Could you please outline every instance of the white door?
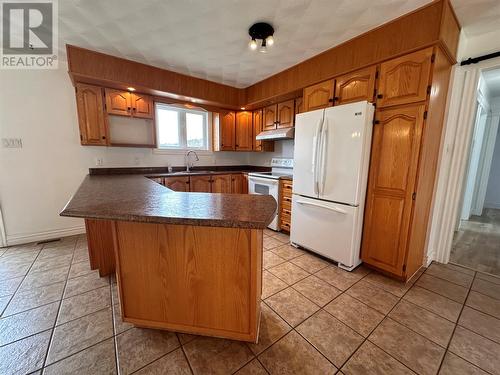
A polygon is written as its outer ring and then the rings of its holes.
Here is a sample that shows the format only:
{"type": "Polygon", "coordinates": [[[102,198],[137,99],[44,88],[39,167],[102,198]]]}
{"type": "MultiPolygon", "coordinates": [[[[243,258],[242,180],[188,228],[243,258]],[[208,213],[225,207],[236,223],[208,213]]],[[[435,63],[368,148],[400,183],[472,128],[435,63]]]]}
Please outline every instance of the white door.
{"type": "Polygon", "coordinates": [[[318,197],[316,177],[315,173],[317,170],[317,145],[319,138],[319,134],[323,119],[324,109],[302,113],[296,116],[295,125],[294,158],[293,187],[293,193],[313,197],[318,197]]]}
{"type": "Polygon", "coordinates": [[[318,190],[320,199],[354,205],[363,204],[367,181],[373,122],[374,107],[365,101],[326,109],[320,139],[318,190]]]}
{"type": "Polygon", "coordinates": [[[291,242],[338,262],[348,267],[356,266],[360,263],[359,256],[361,229],[361,223],[362,219],[358,213],[361,208],[344,205],[293,195],[292,204],[292,209],[291,232],[290,238],[291,242]]]}

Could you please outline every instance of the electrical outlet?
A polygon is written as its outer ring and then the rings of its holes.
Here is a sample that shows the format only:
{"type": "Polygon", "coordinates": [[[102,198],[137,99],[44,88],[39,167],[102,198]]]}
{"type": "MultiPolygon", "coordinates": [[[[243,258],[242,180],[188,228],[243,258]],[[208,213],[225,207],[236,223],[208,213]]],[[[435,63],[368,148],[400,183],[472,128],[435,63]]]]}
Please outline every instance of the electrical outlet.
{"type": "Polygon", "coordinates": [[[20,138],[2,138],[2,144],[3,148],[22,148],[22,139],[20,138]]]}
{"type": "Polygon", "coordinates": [[[103,158],[99,157],[98,156],[95,160],[95,165],[97,166],[101,166],[105,163],[104,162],[103,158]]]}

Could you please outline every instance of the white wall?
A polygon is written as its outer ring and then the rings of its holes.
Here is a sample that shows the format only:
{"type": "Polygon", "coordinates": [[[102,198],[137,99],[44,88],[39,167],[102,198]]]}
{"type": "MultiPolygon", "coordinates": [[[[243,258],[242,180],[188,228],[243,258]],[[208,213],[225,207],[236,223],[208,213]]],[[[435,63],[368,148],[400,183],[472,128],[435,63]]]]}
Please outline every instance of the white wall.
{"type": "Polygon", "coordinates": [[[469,36],[462,32],[460,38],[459,44],[458,55],[457,60],[460,61],[468,58],[472,58],[498,51],[500,36],[500,30],[496,30],[494,31],[474,36],[469,36]]]}
{"type": "MultiPolygon", "coordinates": [[[[83,231],[83,220],[59,217],[59,213],[71,196],[75,192],[89,168],[95,166],[95,158],[104,158],[104,167],[131,166],[149,166],[184,165],[184,155],[174,155],[154,154],[151,150],[131,148],[83,147],[79,144],[79,138],[74,90],[67,73],[67,66],[60,61],[59,70],[35,71],[0,71],[0,138],[22,138],[23,148],[0,148],[0,203],[8,244],[22,243],[77,233],[83,231]]],[[[200,165],[219,165],[242,164],[268,165],[271,156],[292,155],[289,145],[282,146],[278,141],[275,153],[265,153],[261,154],[226,152],[200,156],[200,165]]]]}
{"type": "Polygon", "coordinates": [[[493,155],[487,189],[486,194],[485,202],[484,206],[488,208],[495,208],[500,209],[500,126],[496,138],[495,147],[493,155]]]}

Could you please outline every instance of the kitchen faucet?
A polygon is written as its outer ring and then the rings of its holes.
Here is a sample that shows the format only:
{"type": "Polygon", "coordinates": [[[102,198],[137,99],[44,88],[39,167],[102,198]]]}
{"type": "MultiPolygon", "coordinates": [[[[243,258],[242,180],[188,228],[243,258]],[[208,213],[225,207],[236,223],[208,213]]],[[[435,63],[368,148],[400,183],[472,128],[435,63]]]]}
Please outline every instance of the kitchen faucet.
{"type": "Polygon", "coordinates": [[[196,158],[195,161],[199,161],[199,158],[197,154],[194,150],[189,150],[186,154],[185,159],[186,157],[186,171],[189,172],[191,171],[189,170],[193,167],[193,163],[190,163],[190,156],[192,152],[194,154],[196,158]]]}

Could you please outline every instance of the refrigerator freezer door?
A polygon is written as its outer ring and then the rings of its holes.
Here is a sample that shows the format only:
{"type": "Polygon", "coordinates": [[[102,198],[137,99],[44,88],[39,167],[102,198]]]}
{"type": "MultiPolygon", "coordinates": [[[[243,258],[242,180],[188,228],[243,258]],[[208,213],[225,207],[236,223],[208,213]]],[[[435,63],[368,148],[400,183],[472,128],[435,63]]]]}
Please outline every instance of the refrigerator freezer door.
{"type": "Polygon", "coordinates": [[[297,194],[313,197],[318,197],[317,175],[318,169],[318,150],[319,136],[323,120],[324,109],[302,113],[296,116],[295,125],[294,159],[293,186],[293,192],[297,194]]]}
{"type": "Polygon", "coordinates": [[[343,203],[357,206],[363,204],[367,181],[374,110],[372,105],[366,102],[358,102],[325,109],[324,121],[321,135],[322,143],[319,159],[319,198],[324,200],[343,203]]]}
{"type": "Polygon", "coordinates": [[[303,197],[294,194],[292,199],[291,242],[338,262],[347,268],[354,267],[361,263],[359,254],[362,222],[362,208],[355,207],[303,197]]]}

